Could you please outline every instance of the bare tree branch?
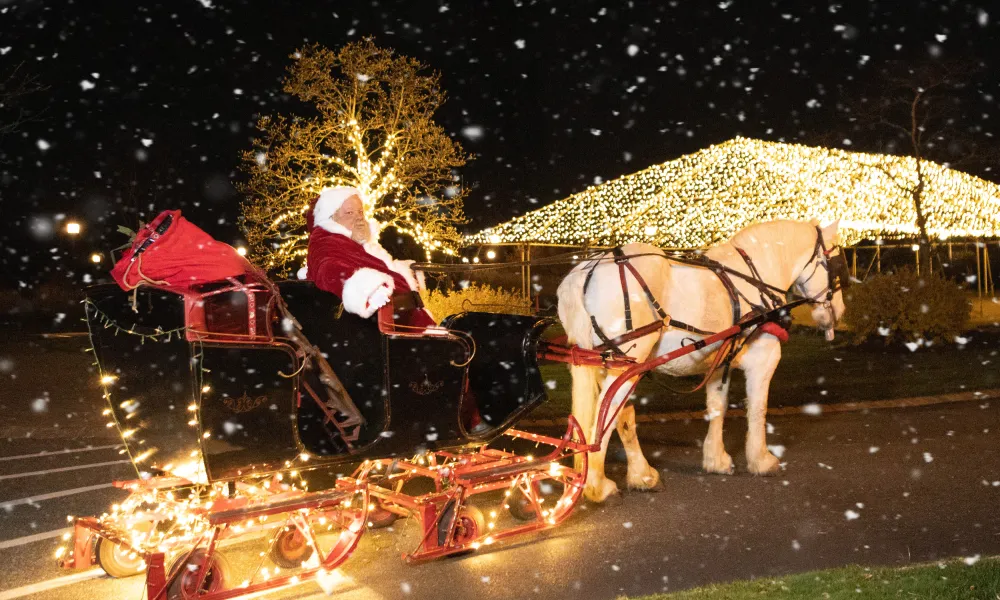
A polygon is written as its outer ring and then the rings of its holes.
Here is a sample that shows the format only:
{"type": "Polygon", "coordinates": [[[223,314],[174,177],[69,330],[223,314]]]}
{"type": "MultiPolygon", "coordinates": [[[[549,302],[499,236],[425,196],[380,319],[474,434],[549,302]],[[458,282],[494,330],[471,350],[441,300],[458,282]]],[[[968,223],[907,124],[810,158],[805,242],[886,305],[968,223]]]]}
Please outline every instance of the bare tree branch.
{"type": "Polygon", "coordinates": [[[19,129],[25,123],[37,119],[39,113],[30,111],[24,107],[23,100],[26,96],[46,90],[47,86],[42,85],[35,75],[24,73],[23,69],[24,63],[19,63],[0,83],[0,126],[0,137],[19,129]]]}

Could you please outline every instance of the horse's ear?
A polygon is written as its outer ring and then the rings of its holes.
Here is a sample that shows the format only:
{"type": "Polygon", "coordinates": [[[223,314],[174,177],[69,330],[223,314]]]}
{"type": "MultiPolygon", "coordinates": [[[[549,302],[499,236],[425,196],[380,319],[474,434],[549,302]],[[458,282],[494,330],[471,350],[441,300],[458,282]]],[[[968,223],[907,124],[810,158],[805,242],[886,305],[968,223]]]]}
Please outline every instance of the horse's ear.
{"type": "Polygon", "coordinates": [[[821,226],[823,233],[824,240],[828,243],[835,243],[838,238],[837,234],[839,229],[840,219],[838,218],[831,222],[821,226]]]}

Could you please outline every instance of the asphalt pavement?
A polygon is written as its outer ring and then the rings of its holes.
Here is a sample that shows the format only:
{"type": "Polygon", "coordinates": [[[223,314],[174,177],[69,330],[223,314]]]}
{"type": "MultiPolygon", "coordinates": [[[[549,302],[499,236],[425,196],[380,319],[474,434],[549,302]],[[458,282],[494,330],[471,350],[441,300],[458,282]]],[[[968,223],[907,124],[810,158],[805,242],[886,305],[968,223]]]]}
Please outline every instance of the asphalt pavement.
{"type": "MultiPolygon", "coordinates": [[[[333,598],[404,598],[496,600],[527,597],[608,599],[744,578],[771,576],[847,564],[892,565],[1000,553],[1000,460],[996,452],[1000,421],[995,400],[916,408],[772,417],[770,439],[786,468],[775,478],[747,476],[741,450],[745,420],[726,420],[726,441],[739,470],[732,476],[702,475],[700,445],[708,425],[700,419],[640,424],[639,437],[653,465],[661,471],[665,488],[660,493],[628,493],[602,506],[582,503],[569,520],[552,530],[499,543],[471,555],[411,566],[400,557],[415,545],[417,532],[413,521],[399,521],[393,528],[366,532],[355,554],[340,568],[333,598]]],[[[29,350],[16,361],[33,367],[2,373],[0,434],[0,600],[24,599],[142,598],[142,577],[114,580],[93,569],[79,573],[58,570],[53,555],[69,515],[98,515],[125,495],[109,483],[135,474],[119,453],[116,435],[101,422],[99,389],[80,357],[71,351],[33,354],[29,350]],[[40,386],[47,388],[44,410],[34,401],[43,396],[40,386]]],[[[325,595],[311,582],[267,597],[277,598],[321,598],[325,595]]],[[[624,456],[617,447],[611,451],[608,473],[624,488],[624,456]]],[[[236,565],[252,563],[257,551],[236,546],[225,550],[236,565]]]]}

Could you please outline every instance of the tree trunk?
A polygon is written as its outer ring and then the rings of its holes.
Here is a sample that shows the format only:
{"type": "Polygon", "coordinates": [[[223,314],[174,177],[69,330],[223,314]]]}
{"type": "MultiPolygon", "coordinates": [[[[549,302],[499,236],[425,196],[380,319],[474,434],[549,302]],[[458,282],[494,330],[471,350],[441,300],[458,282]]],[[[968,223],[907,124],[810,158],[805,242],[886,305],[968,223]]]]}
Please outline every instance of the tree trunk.
{"type": "Polygon", "coordinates": [[[911,137],[917,180],[911,191],[916,215],[916,222],[918,230],[918,271],[925,276],[931,274],[932,254],[932,248],[926,226],[926,219],[923,211],[922,196],[925,186],[925,180],[921,160],[921,128],[918,122],[918,111],[923,92],[918,90],[911,104],[911,137]]]}

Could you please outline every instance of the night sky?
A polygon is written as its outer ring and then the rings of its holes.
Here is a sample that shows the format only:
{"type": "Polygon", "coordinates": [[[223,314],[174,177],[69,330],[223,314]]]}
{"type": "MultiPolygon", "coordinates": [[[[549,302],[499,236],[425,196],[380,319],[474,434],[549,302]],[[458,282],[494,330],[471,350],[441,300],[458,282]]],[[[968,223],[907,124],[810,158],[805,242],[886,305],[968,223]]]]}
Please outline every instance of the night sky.
{"type": "Polygon", "coordinates": [[[851,123],[848,105],[878,92],[890,64],[961,60],[979,67],[959,95],[962,129],[990,144],[996,135],[1000,5],[984,2],[861,2],[839,3],[731,1],[717,2],[531,2],[526,0],[426,2],[247,2],[216,0],[42,2],[0,0],[0,82],[16,68],[48,88],[0,108],[0,126],[23,110],[30,120],[0,139],[0,286],[30,291],[40,284],[80,286],[99,270],[83,266],[91,250],[108,250],[126,241],[115,229],[173,207],[223,242],[238,243],[238,153],[249,148],[259,114],[309,114],[308,107],[282,94],[280,81],[293,50],[311,41],[333,48],[371,34],[377,43],[418,59],[440,72],[449,97],[437,120],[477,157],[461,170],[471,230],[488,226],[592,185],[740,135],[783,141],[836,140],[859,151],[883,148],[886,140],[851,123]],[[70,245],[56,215],[75,218],[85,223],[84,235],[70,245]]]}

